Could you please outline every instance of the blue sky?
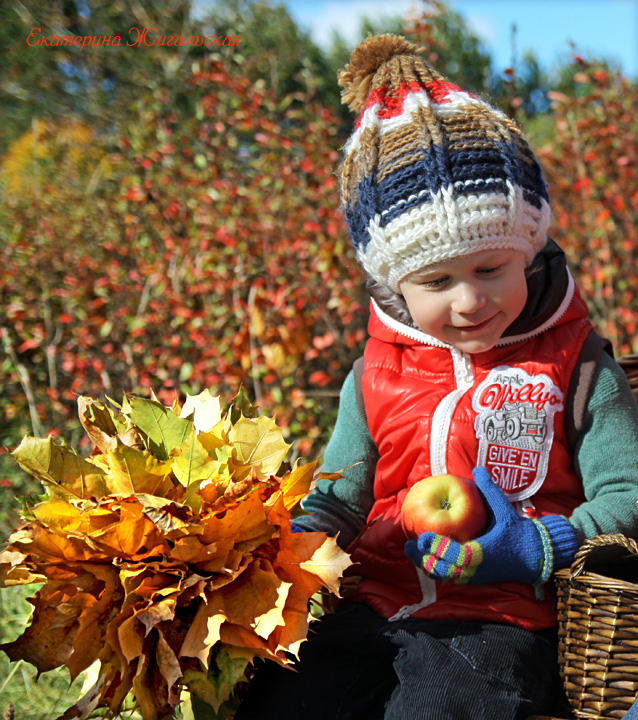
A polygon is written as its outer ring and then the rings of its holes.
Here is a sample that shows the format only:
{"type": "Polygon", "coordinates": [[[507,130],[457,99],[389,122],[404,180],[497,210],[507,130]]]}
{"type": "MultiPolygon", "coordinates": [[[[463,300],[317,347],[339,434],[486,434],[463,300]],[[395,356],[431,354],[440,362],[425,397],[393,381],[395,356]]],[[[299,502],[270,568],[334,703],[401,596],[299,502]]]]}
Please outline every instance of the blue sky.
{"type": "MultiPolygon", "coordinates": [[[[567,59],[571,56],[570,41],[575,44],[577,52],[586,55],[590,54],[615,60],[620,64],[627,75],[638,78],[638,0],[450,0],[449,5],[464,17],[471,28],[483,41],[493,57],[496,69],[503,69],[512,63],[511,29],[514,22],[517,26],[516,41],[518,57],[530,48],[547,69],[558,59],[567,59]]],[[[354,39],[361,15],[372,17],[402,15],[420,4],[410,0],[285,0],[285,4],[296,21],[320,45],[329,44],[333,29],[337,28],[346,39],[354,39]]]]}

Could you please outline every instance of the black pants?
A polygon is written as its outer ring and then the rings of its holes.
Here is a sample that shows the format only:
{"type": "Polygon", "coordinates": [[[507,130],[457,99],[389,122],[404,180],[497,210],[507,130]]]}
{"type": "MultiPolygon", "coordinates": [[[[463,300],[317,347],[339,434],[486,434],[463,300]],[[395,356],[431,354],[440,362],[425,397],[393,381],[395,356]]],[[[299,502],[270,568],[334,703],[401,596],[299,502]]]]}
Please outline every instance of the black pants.
{"type": "Polygon", "coordinates": [[[258,668],[247,695],[235,716],[236,720],[472,720],[521,720],[533,714],[551,711],[558,680],[556,631],[552,630],[533,633],[507,625],[470,622],[432,622],[411,618],[391,623],[362,605],[349,604],[312,625],[309,640],[302,646],[299,663],[291,670],[267,661],[258,668]]]}

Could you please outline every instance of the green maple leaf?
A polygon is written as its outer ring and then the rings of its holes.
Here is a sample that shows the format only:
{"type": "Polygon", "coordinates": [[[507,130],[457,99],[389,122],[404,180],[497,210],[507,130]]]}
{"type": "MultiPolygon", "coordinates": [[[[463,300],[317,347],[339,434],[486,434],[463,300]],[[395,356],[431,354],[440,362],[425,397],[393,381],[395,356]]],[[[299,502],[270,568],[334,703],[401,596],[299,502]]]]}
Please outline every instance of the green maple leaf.
{"type": "Polygon", "coordinates": [[[148,438],[149,448],[156,457],[161,460],[168,460],[172,450],[183,444],[194,426],[192,420],[179,417],[174,411],[155,400],[149,400],[132,395],[125,397],[126,401],[122,407],[122,412],[126,414],[133,425],[148,438]]]}

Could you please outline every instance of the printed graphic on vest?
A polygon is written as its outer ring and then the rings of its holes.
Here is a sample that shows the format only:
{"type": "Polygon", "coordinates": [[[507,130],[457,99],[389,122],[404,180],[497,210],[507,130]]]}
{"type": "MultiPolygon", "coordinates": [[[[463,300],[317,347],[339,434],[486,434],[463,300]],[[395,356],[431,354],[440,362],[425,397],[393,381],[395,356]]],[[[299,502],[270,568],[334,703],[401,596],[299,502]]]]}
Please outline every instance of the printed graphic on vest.
{"type": "Polygon", "coordinates": [[[554,433],[554,414],[563,409],[563,393],[545,374],[531,376],[521,369],[508,366],[502,366],[490,371],[488,376],[478,387],[473,396],[472,404],[477,416],[475,422],[475,432],[480,444],[477,464],[486,467],[495,481],[506,493],[512,501],[522,500],[533,495],[543,483],[546,475],[554,433]]]}

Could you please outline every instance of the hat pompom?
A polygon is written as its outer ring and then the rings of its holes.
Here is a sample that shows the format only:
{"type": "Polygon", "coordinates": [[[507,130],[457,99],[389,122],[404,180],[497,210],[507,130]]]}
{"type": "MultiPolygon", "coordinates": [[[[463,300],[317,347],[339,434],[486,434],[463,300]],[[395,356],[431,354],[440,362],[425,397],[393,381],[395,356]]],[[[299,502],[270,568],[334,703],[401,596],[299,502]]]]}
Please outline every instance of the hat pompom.
{"type": "Polygon", "coordinates": [[[422,50],[401,36],[386,34],[367,38],[354,49],[349,63],[339,75],[343,101],[358,115],[354,131],[344,147],[344,159],[341,171],[341,197],[357,257],[370,277],[394,292],[399,292],[401,281],[415,271],[434,263],[486,249],[514,249],[522,251],[528,264],[546,243],[549,220],[549,200],[539,164],[519,129],[503,113],[449,81],[425,61],[422,50]]]}
{"type": "Polygon", "coordinates": [[[349,64],[339,72],[338,79],[339,83],[343,88],[341,95],[342,103],[347,104],[353,112],[359,113],[363,110],[370,91],[370,86],[377,70],[393,56],[402,55],[415,55],[423,53],[423,49],[408,41],[404,37],[390,34],[383,34],[369,37],[358,45],[352,53],[349,64]]]}

